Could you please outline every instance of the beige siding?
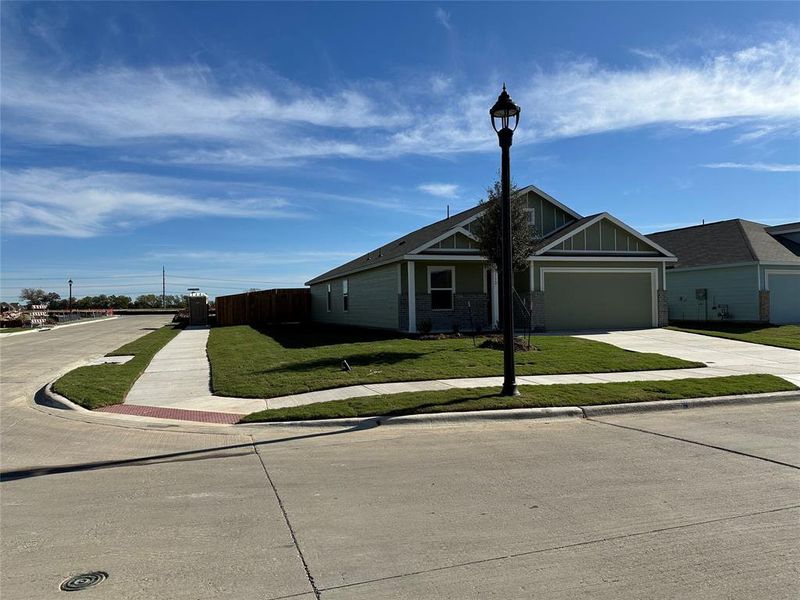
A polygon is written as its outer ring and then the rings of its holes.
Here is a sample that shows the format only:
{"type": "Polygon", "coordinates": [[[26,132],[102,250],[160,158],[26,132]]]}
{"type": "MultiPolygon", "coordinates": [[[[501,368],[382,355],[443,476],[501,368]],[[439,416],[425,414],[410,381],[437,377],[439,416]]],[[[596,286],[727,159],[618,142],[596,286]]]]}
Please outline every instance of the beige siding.
{"type": "Polygon", "coordinates": [[[311,286],[312,306],[312,320],[323,323],[392,329],[399,328],[398,305],[398,288],[397,265],[393,264],[352,274],[347,278],[349,282],[349,309],[346,313],[343,309],[343,277],[311,286]],[[327,311],[327,284],[331,284],[332,302],[331,312],[327,311]]]}

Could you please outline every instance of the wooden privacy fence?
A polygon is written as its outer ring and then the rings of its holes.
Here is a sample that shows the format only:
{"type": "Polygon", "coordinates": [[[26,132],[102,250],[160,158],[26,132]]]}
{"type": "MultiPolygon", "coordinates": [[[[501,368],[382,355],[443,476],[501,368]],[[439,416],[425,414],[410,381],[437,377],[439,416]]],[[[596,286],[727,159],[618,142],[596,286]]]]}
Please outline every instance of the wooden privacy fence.
{"type": "Polygon", "coordinates": [[[296,288],[292,289],[275,289],[251,292],[225,296],[216,297],[216,313],[217,325],[221,326],[242,325],[246,324],[258,326],[262,325],[293,322],[306,322],[310,320],[311,297],[309,288],[296,288]]]}

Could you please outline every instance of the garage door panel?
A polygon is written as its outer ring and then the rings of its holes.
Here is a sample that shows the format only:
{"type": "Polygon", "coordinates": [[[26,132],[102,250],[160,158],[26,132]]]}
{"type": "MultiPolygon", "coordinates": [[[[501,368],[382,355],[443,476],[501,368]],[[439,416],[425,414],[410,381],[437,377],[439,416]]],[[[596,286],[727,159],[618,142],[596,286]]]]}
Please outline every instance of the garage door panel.
{"type": "Polygon", "coordinates": [[[624,273],[544,272],[545,292],[545,323],[548,330],[567,329],[605,329],[651,327],[653,323],[653,300],[652,281],[650,272],[624,273]]]}
{"type": "Polygon", "coordinates": [[[800,272],[793,274],[770,274],[768,279],[770,295],[770,322],[777,324],[800,323],[800,272]]]}

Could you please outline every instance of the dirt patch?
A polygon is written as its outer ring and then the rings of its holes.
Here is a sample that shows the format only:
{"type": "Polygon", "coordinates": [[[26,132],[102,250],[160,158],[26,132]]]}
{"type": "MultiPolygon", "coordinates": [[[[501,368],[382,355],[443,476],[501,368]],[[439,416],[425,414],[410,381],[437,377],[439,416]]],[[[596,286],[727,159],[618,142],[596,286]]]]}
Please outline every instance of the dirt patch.
{"type": "MultiPolygon", "coordinates": [[[[502,351],[504,350],[504,340],[502,336],[489,336],[479,344],[480,348],[492,349],[502,351]]],[[[526,339],[517,337],[514,340],[514,348],[515,352],[539,351],[540,349],[536,346],[528,343],[526,339]]]]}

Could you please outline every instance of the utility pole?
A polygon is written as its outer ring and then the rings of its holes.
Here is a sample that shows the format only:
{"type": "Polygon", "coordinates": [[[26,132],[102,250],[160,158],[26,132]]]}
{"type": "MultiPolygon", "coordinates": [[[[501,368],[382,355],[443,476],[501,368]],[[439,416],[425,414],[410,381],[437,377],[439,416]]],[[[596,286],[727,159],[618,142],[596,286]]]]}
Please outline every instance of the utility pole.
{"type": "Polygon", "coordinates": [[[162,266],[162,309],[166,308],[165,301],[165,268],[166,267],[162,266]]]}

